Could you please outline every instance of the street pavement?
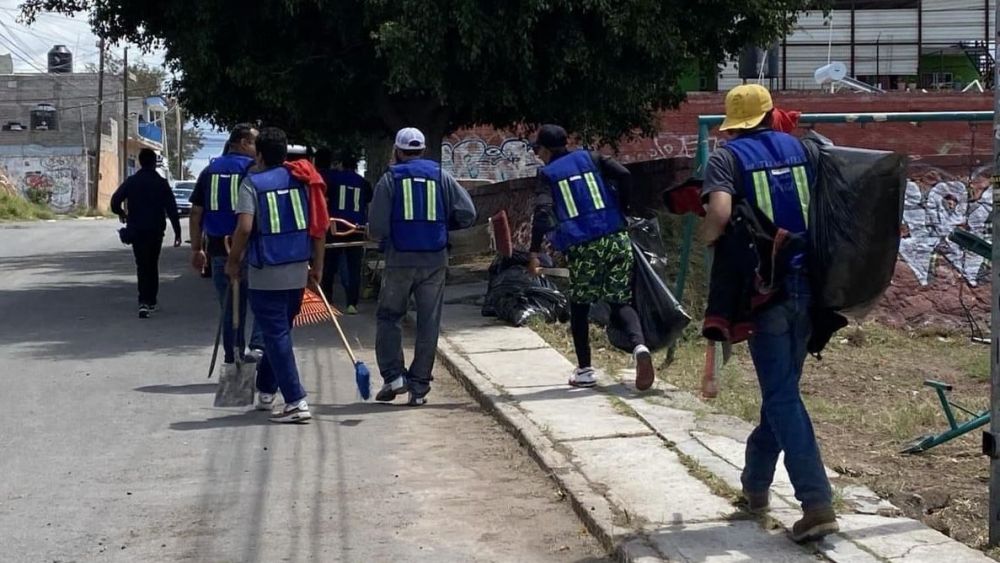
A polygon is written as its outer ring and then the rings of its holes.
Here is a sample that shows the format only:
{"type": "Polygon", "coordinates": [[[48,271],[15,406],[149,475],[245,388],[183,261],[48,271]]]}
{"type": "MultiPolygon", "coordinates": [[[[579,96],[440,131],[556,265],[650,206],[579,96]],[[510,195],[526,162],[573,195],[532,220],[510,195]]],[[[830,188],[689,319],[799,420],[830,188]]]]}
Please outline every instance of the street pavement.
{"type": "MultiPolygon", "coordinates": [[[[188,249],[164,248],[161,263],[161,311],[148,320],[137,319],[131,251],[117,242],[117,221],[64,221],[27,224],[0,224],[0,378],[6,394],[0,414],[0,562],[165,561],[248,562],[299,561],[604,561],[604,554],[554,486],[525,452],[444,373],[438,374],[428,406],[418,409],[359,402],[354,388],[353,369],[329,325],[306,327],[295,332],[297,356],[315,419],[305,427],[269,424],[266,413],[211,407],[216,383],[205,378],[218,314],[210,283],[187,269],[188,249]]],[[[347,332],[374,373],[372,304],[364,303],[361,316],[345,318],[347,332]]]]}

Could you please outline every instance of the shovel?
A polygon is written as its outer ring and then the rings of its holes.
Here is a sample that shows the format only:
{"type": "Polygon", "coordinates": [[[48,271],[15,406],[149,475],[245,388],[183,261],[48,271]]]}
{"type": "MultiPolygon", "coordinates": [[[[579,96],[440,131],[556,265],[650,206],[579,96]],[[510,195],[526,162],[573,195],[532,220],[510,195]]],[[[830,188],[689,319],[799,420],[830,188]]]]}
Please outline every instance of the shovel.
{"type": "MultiPolygon", "coordinates": [[[[215,396],[214,405],[218,407],[243,407],[253,405],[254,401],[256,370],[256,363],[244,363],[240,351],[237,351],[235,360],[236,369],[227,376],[220,377],[220,382],[215,396]]],[[[239,307],[240,285],[237,279],[232,285],[232,299],[234,342],[240,341],[236,337],[242,329],[240,325],[240,312],[239,307]]]]}

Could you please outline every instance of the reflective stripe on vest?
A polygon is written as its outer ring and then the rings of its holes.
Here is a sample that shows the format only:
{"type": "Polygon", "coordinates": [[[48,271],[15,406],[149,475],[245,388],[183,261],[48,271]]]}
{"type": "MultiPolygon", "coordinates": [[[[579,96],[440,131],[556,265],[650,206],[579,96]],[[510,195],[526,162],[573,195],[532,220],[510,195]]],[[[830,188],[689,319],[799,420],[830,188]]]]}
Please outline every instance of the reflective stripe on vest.
{"type": "MultiPolygon", "coordinates": [[[[280,192],[272,191],[265,194],[268,205],[267,212],[271,233],[277,233],[281,232],[281,225],[280,210],[278,204],[278,196],[280,192]]],[[[307,226],[307,222],[304,208],[299,190],[294,188],[287,191],[290,198],[296,223],[296,230],[305,230],[307,226]]]]}
{"type": "MultiPolygon", "coordinates": [[[[220,179],[223,175],[214,174],[211,176],[210,189],[210,211],[216,211],[220,210],[219,199],[219,189],[220,179]]],[[[230,190],[230,204],[234,209],[238,199],[239,181],[239,175],[225,175],[229,178],[230,190]]]]}
{"type": "Polygon", "coordinates": [[[336,209],[340,211],[352,211],[357,213],[361,213],[361,189],[355,187],[341,184],[338,188],[338,204],[336,209]],[[352,209],[348,209],[348,192],[352,193],[352,209]]]}
{"type": "MultiPolygon", "coordinates": [[[[437,221],[437,188],[436,181],[428,179],[425,181],[426,199],[426,217],[419,219],[433,222],[437,221]]],[[[413,179],[409,178],[402,179],[403,201],[403,219],[407,221],[411,221],[415,220],[414,214],[413,179]]],[[[355,197],[355,210],[360,212],[360,193],[356,190],[355,197]]]]}
{"type": "MultiPolygon", "coordinates": [[[[579,216],[579,212],[570,187],[570,182],[580,180],[581,176],[574,176],[573,177],[559,181],[559,189],[569,218],[574,218],[579,216]]],[[[596,179],[592,172],[585,172],[582,177],[586,182],[595,210],[600,210],[606,208],[605,203],[596,179]]]]}
{"type": "MultiPolygon", "coordinates": [[[[768,171],[760,170],[752,174],[754,193],[757,207],[771,222],[775,221],[768,171]]],[[[806,169],[800,165],[791,167],[790,173],[792,173],[797,192],[804,225],[808,228],[810,193],[806,169]]]]}

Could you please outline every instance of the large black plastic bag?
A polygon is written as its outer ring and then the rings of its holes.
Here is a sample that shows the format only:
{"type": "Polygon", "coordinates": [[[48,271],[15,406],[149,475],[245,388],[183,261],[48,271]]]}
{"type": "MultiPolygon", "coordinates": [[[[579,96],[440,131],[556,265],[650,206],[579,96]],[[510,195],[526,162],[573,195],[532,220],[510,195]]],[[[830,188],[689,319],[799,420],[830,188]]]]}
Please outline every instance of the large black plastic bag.
{"type": "MultiPolygon", "coordinates": [[[[649,349],[654,351],[671,345],[678,340],[691,319],[666,285],[663,279],[654,269],[642,248],[633,241],[634,270],[633,277],[633,305],[638,313],[646,345],[649,349]]],[[[628,337],[616,317],[612,316],[607,327],[607,334],[610,341],[615,347],[627,352],[633,352],[628,337]]]]}
{"type": "Polygon", "coordinates": [[[810,209],[810,271],[816,281],[818,292],[814,297],[816,306],[855,316],[864,316],[876,305],[891,282],[899,250],[900,236],[906,180],[906,157],[890,152],[834,146],[829,140],[813,133],[805,139],[818,145],[820,154],[817,180],[810,209]]]}
{"type": "Polygon", "coordinates": [[[655,270],[661,277],[665,278],[667,269],[667,249],[662,237],[659,220],[655,217],[647,218],[629,217],[628,222],[628,232],[632,242],[637,244],[655,270]]]}
{"type": "Polygon", "coordinates": [[[489,269],[489,284],[482,311],[483,316],[496,316],[516,326],[523,326],[534,318],[540,318],[546,322],[567,322],[569,315],[568,300],[548,279],[531,275],[527,268],[529,254],[518,251],[511,258],[497,257],[489,269]]]}

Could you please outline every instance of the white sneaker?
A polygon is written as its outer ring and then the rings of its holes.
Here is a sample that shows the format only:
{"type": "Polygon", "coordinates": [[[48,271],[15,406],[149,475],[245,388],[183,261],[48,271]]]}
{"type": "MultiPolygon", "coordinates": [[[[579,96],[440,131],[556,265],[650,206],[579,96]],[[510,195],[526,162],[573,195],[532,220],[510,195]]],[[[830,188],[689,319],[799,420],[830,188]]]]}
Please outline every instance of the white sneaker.
{"type": "Polygon", "coordinates": [[[570,386],[585,388],[595,387],[596,383],[596,378],[595,373],[592,367],[587,367],[585,368],[577,368],[570,377],[568,382],[570,386]]]}
{"type": "Polygon", "coordinates": [[[270,418],[271,421],[277,423],[304,423],[311,419],[311,414],[307,403],[304,399],[290,405],[286,405],[283,411],[272,415],[270,418]]]}
{"type": "Polygon", "coordinates": [[[276,394],[272,394],[268,393],[258,392],[257,396],[258,400],[256,407],[257,410],[264,411],[273,411],[273,407],[276,399],[276,394]]]}

